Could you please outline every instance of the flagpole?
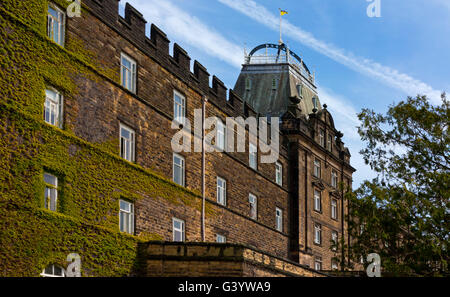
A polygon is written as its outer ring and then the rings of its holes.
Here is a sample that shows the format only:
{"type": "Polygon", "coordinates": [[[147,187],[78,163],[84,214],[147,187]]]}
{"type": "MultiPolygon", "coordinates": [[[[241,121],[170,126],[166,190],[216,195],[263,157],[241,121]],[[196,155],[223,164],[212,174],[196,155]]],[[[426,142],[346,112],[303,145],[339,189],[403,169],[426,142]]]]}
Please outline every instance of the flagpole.
{"type": "Polygon", "coordinates": [[[282,34],[281,27],[282,19],[281,10],[279,7],[279,14],[280,18],[279,29],[280,36],[279,43],[281,46],[282,42],[282,34]]]}

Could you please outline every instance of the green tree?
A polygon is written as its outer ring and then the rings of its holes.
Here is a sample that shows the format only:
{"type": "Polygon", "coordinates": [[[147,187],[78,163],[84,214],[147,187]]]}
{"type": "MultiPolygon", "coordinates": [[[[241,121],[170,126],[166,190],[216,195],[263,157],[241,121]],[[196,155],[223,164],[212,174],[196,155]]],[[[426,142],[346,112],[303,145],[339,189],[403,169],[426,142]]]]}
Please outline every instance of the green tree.
{"type": "Polygon", "coordinates": [[[350,192],[345,196],[350,201],[349,222],[349,233],[352,237],[350,248],[339,257],[348,269],[357,269],[356,265],[370,253],[378,253],[381,258],[382,271],[387,275],[417,275],[426,276],[449,275],[448,268],[449,259],[450,195],[450,150],[449,123],[450,119],[449,102],[443,93],[441,105],[431,105],[425,96],[409,97],[404,101],[390,106],[386,116],[365,108],[358,115],[362,125],[358,129],[361,139],[368,145],[361,152],[365,161],[379,175],[376,179],[364,182],[357,190],[350,192]]]}

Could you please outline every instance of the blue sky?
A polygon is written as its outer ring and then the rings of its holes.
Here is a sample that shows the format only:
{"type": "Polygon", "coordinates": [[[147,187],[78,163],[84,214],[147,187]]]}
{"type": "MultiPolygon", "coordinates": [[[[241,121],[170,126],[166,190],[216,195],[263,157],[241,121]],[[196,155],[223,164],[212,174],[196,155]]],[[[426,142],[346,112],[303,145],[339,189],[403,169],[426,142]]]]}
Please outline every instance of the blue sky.
{"type": "Polygon", "coordinates": [[[358,121],[356,115],[362,108],[370,108],[380,112],[386,112],[388,105],[418,94],[428,95],[433,103],[439,103],[439,93],[450,90],[450,0],[381,0],[381,18],[369,18],[366,13],[369,4],[368,0],[200,0],[121,0],[121,11],[127,1],[142,13],[147,21],[147,33],[152,22],[165,32],[172,43],[176,42],[187,50],[192,60],[197,60],[205,66],[211,75],[216,75],[230,88],[234,87],[244,56],[244,47],[249,50],[262,43],[277,43],[279,38],[278,25],[279,19],[278,8],[289,11],[283,18],[283,40],[296,54],[301,54],[308,67],[316,70],[316,78],[321,104],[326,103],[333,114],[337,128],[344,133],[344,141],[351,151],[352,157],[351,163],[358,170],[354,175],[354,188],[364,180],[375,176],[359,155],[359,150],[364,147],[357,134],[358,121]]]}

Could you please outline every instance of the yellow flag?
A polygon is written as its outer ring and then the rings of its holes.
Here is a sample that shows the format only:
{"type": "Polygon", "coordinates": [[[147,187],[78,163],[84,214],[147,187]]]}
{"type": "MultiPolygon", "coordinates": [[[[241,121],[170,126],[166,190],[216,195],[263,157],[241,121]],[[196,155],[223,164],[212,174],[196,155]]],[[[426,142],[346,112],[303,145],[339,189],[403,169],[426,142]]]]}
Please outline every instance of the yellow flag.
{"type": "Polygon", "coordinates": [[[288,12],[284,10],[280,10],[281,17],[282,16],[286,14],[288,14],[288,12]]]}

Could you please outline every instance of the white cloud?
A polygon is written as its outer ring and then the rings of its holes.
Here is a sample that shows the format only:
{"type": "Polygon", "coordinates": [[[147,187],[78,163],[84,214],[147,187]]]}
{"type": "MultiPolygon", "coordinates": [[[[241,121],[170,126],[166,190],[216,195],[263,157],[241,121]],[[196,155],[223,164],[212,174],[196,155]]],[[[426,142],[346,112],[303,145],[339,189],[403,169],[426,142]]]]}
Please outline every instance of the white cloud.
{"type": "Polygon", "coordinates": [[[186,43],[205,52],[205,53],[220,59],[236,67],[240,67],[243,62],[243,48],[236,45],[230,42],[219,33],[208,27],[197,18],[190,15],[171,3],[170,1],[164,0],[128,0],[134,7],[142,13],[147,20],[152,22],[165,31],[169,38],[186,43]]]}
{"type": "MultiPolygon", "coordinates": [[[[408,95],[415,96],[419,94],[427,95],[435,103],[439,105],[441,92],[434,89],[427,84],[410,76],[366,58],[358,57],[353,54],[328,43],[322,41],[315,38],[311,33],[307,32],[285,20],[283,23],[283,33],[332,59],[358,72],[377,79],[386,84],[402,91],[408,95]]],[[[251,0],[217,0],[220,2],[234,9],[274,30],[279,30],[279,18],[262,6],[251,0]]]]}

